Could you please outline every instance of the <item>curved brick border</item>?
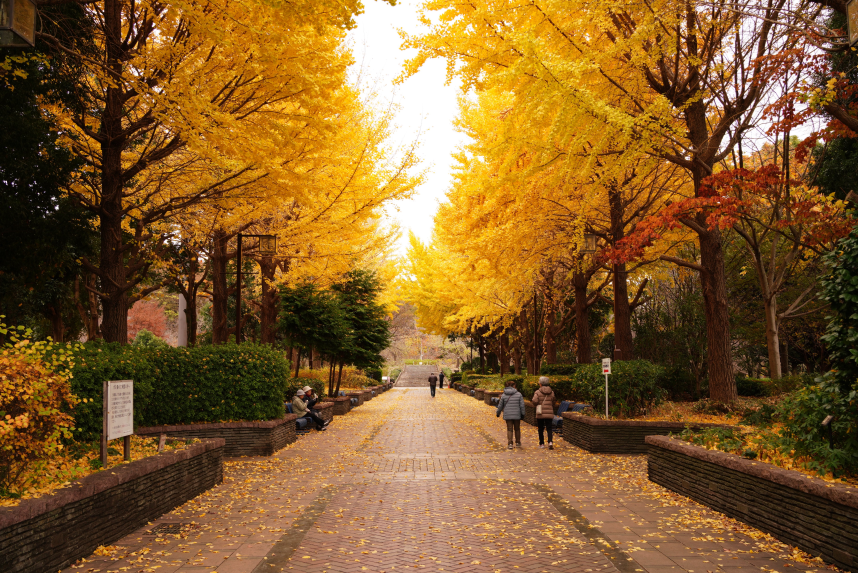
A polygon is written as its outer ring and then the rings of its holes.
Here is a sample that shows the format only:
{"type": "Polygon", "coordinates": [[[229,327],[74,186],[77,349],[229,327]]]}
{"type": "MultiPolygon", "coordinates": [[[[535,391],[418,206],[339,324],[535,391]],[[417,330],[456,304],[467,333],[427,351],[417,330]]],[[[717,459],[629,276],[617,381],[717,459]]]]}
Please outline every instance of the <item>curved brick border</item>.
{"type": "Polygon", "coordinates": [[[139,435],[154,435],[167,434],[173,437],[187,437],[203,439],[220,438],[225,439],[224,456],[228,457],[251,456],[269,456],[297,439],[295,423],[297,416],[293,414],[286,414],[284,418],[267,421],[250,421],[177,425],[170,425],[136,428],[135,433],[139,435]]]}
{"type": "Polygon", "coordinates": [[[60,569],[89,554],[98,546],[112,543],[223,481],[224,439],[211,439],[174,452],[166,452],[93,474],[53,493],[38,498],[23,500],[18,506],[0,508],[0,571],[7,573],[43,573],[60,569]]]}
{"type": "Polygon", "coordinates": [[[687,426],[693,429],[708,427],[721,427],[717,424],[701,424],[689,425],[683,422],[616,420],[608,420],[567,412],[561,414],[564,420],[562,435],[564,440],[589,452],[596,453],[627,454],[647,454],[646,436],[663,435],[682,432],[687,426]]]}
{"type": "Polygon", "coordinates": [[[491,397],[499,397],[504,393],[501,391],[484,391],[484,402],[490,406],[495,406],[491,402],[491,397]]]}
{"type": "Polygon", "coordinates": [[[483,401],[484,399],[484,394],[486,390],[483,388],[477,388],[476,387],[475,392],[473,397],[479,401],[483,401]]]}
{"type": "Polygon", "coordinates": [[[829,483],[796,471],[787,470],[762,462],[748,460],[736,455],[707,449],[665,436],[650,436],[645,439],[648,446],[648,472],[650,480],[768,533],[786,542],[848,570],[858,571],[858,488],[829,483]]]}

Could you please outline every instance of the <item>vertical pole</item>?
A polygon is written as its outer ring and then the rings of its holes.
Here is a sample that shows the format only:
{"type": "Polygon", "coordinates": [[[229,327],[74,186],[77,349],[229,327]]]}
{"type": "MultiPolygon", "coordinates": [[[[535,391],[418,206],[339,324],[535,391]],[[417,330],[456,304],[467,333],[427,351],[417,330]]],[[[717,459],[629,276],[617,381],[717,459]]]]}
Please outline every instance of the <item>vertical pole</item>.
{"type": "Polygon", "coordinates": [[[131,447],[131,435],[127,435],[123,437],[124,461],[131,461],[131,455],[130,451],[131,447]]]}
{"type": "Polygon", "coordinates": [[[236,292],[236,332],[235,336],[237,345],[241,340],[241,294],[242,284],[241,280],[242,260],[242,235],[240,232],[237,236],[237,253],[236,292]]]}
{"type": "Polygon", "coordinates": [[[103,425],[100,446],[100,459],[102,464],[102,468],[107,468],[107,446],[108,424],[108,418],[109,414],[108,407],[108,396],[109,386],[108,381],[103,381],[103,425]]]}
{"type": "Polygon", "coordinates": [[[608,405],[608,374],[605,374],[605,414],[607,420],[609,418],[608,405]]]}

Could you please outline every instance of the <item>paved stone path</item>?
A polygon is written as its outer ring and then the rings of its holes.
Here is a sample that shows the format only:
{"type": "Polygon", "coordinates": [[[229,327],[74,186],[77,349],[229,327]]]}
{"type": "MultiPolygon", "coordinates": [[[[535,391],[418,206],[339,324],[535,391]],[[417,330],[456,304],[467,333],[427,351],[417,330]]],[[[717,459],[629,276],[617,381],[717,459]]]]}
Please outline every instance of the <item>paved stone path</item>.
{"type": "Polygon", "coordinates": [[[647,481],[645,456],[593,456],[557,439],[555,451],[539,450],[535,428],[523,424],[523,449],[508,452],[505,447],[505,427],[489,406],[447,388],[431,398],[427,387],[390,390],[343,417],[337,417],[326,433],[310,433],[270,458],[241,458],[228,461],[224,483],[68,570],[94,572],[256,573],[285,571],[336,572],[472,571],[477,572],[610,572],[819,570],[788,558],[792,550],[757,532],[647,481]],[[154,527],[164,523],[182,524],[181,535],[151,534],[154,527]]]}
{"type": "MultiPolygon", "coordinates": [[[[396,382],[396,387],[400,388],[411,387],[424,387],[428,388],[428,379],[431,373],[439,373],[438,367],[433,365],[413,365],[406,366],[396,382]]],[[[445,379],[445,387],[447,382],[445,379]]]]}

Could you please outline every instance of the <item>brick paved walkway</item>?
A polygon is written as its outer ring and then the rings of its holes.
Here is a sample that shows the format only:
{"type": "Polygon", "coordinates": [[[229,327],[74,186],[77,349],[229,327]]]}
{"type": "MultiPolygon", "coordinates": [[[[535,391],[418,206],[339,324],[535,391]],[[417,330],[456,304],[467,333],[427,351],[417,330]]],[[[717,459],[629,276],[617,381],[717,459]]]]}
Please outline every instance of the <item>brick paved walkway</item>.
{"type": "Polygon", "coordinates": [[[427,388],[393,389],[343,417],[337,417],[328,432],[309,434],[271,458],[243,458],[227,462],[225,483],[66,571],[111,572],[254,573],[288,571],[338,572],[457,571],[491,572],[690,571],[817,571],[815,567],[786,558],[792,549],[646,481],[645,457],[589,455],[558,439],[554,451],[537,449],[536,429],[523,423],[523,450],[507,451],[504,425],[485,404],[446,388],[432,400],[427,388]],[[161,523],[183,523],[181,536],[150,534],[161,523]]]}

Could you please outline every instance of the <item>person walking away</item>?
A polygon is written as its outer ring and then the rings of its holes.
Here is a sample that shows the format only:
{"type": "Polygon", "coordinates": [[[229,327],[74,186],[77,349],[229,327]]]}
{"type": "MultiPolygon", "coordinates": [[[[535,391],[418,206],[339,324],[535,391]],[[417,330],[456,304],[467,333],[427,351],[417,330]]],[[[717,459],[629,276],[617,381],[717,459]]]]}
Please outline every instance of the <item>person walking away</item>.
{"type": "Polygon", "coordinates": [[[539,439],[539,447],[544,449],[544,429],[547,429],[548,445],[549,450],[553,450],[553,428],[552,423],[554,416],[554,409],[555,395],[553,391],[550,387],[550,379],[544,376],[539,378],[540,388],[535,392],[532,402],[536,408],[536,415],[539,439]]]}
{"type": "Polygon", "coordinates": [[[444,383],[445,375],[443,371],[443,369],[439,374],[439,388],[442,389],[444,388],[444,383]]]}
{"type": "Polygon", "coordinates": [[[428,379],[430,387],[430,388],[431,395],[434,399],[436,390],[436,385],[438,381],[438,379],[435,373],[433,372],[428,379]]]}
{"type": "Polygon", "coordinates": [[[515,387],[515,382],[511,381],[507,381],[503,394],[498,404],[496,415],[498,417],[503,413],[507,428],[508,444],[508,449],[513,449],[513,437],[515,437],[515,446],[521,448],[521,421],[524,417],[525,413],[525,408],[523,396],[515,387]]]}

